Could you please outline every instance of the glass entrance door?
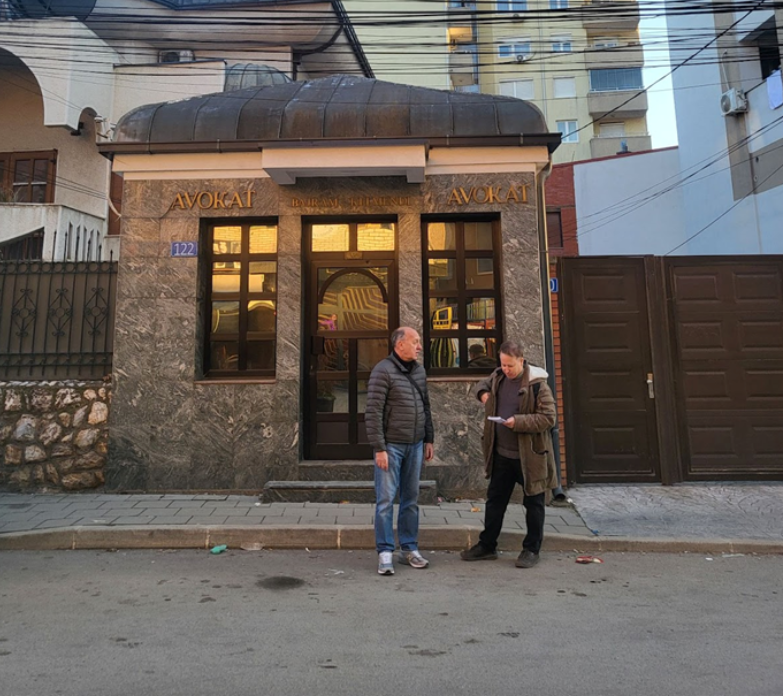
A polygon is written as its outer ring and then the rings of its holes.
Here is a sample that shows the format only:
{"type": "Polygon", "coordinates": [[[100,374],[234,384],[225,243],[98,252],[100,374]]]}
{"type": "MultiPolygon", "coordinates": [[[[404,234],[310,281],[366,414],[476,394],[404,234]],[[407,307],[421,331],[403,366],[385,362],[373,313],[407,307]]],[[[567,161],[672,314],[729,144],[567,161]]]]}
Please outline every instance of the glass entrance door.
{"type": "MultiPolygon", "coordinates": [[[[305,458],[310,459],[371,459],[372,451],[367,439],[364,417],[369,376],[373,367],[389,353],[389,336],[397,317],[396,287],[397,283],[395,260],[381,257],[378,251],[361,253],[350,249],[361,237],[361,224],[346,224],[350,246],[343,254],[341,250],[310,254],[307,290],[306,330],[305,334],[306,376],[304,387],[305,407],[305,458]]],[[[387,222],[386,227],[391,230],[391,245],[394,240],[394,224],[387,222]]],[[[331,229],[342,225],[323,225],[331,229]]]]}

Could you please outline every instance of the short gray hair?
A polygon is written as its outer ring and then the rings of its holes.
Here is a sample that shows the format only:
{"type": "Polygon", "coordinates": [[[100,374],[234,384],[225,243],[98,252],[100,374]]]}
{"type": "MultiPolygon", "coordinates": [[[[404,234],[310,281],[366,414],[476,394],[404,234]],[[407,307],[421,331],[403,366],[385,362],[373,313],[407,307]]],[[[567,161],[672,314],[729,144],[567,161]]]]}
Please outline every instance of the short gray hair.
{"type": "Polygon", "coordinates": [[[523,358],[524,356],[523,350],[521,344],[515,341],[506,341],[499,347],[499,352],[508,356],[516,358],[523,358]]]}
{"type": "Polygon", "coordinates": [[[396,347],[397,343],[404,338],[408,327],[399,327],[392,332],[390,339],[391,344],[392,348],[396,347]]]}

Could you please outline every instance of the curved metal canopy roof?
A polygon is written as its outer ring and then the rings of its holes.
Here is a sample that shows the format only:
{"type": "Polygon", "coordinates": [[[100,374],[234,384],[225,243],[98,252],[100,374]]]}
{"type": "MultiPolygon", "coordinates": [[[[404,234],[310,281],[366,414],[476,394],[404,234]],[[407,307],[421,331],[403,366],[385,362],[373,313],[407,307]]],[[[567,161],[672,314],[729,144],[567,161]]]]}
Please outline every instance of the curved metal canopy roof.
{"type": "Polygon", "coordinates": [[[552,151],[559,145],[560,135],[548,132],[544,118],[535,106],[525,101],[509,97],[443,91],[386,82],[369,78],[339,75],[305,82],[296,82],[201,96],[185,100],[147,105],[128,112],[117,124],[113,142],[102,145],[103,152],[240,150],[284,142],[311,141],[424,140],[446,144],[524,144],[546,145],[552,151]]]}

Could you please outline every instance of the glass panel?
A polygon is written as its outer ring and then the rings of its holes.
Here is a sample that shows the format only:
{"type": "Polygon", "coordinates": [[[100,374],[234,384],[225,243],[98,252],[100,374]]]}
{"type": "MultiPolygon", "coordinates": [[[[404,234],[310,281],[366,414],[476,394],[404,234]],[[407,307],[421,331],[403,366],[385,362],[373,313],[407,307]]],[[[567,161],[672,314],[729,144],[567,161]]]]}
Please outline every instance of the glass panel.
{"type": "Polygon", "coordinates": [[[249,262],[249,292],[253,293],[258,292],[258,293],[265,292],[272,293],[276,292],[277,272],[276,274],[277,264],[273,261],[265,261],[261,262],[249,262]]]}
{"type": "Polygon", "coordinates": [[[465,261],[465,281],[467,289],[494,289],[494,271],[492,258],[479,259],[467,258],[465,261]]]}
{"type": "Polygon", "coordinates": [[[436,368],[451,368],[459,366],[459,347],[457,338],[436,338],[430,340],[430,367],[436,368]]]}
{"type": "Polygon", "coordinates": [[[455,298],[430,298],[429,303],[431,327],[434,330],[449,330],[458,328],[458,312],[455,298]]]}
{"type": "Polygon", "coordinates": [[[260,253],[277,253],[277,226],[271,225],[269,226],[258,225],[250,227],[249,232],[250,254],[260,253]]]}
{"type": "Polygon", "coordinates": [[[239,302],[233,302],[220,301],[212,303],[212,319],[211,334],[234,334],[238,333],[239,327],[239,302]]]}
{"type": "MultiPolygon", "coordinates": [[[[369,268],[368,273],[360,272],[349,272],[327,280],[328,286],[318,307],[319,324],[318,333],[336,329],[349,331],[368,330],[388,330],[388,305],[376,280],[375,271],[388,270],[369,268]]],[[[322,271],[328,269],[319,269],[319,286],[322,271]]]]}
{"type": "Polygon", "coordinates": [[[366,411],[367,393],[367,380],[358,380],[357,385],[358,390],[357,397],[357,413],[363,413],[366,411]]]}
{"type": "Polygon", "coordinates": [[[16,160],[15,166],[14,183],[27,183],[30,179],[32,160],[16,160]]]}
{"type": "Polygon", "coordinates": [[[213,262],[212,287],[212,291],[213,295],[217,295],[231,293],[239,293],[240,289],[241,271],[241,262],[213,262]]]}
{"type": "Polygon", "coordinates": [[[390,222],[388,223],[362,223],[357,225],[357,249],[360,251],[392,251],[395,247],[395,224],[390,222]]]}
{"type": "Polygon", "coordinates": [[[241,227],[237,226],[222,226],[213,228],[213,254],[220,254],[241,253],[241,227]]]}
{"type": "Polygon", "coordinates": [[[348,413],[349,399],[348,384],[348,380],[340,380],[330,381],[319,379],[318,383],[316,401],[316,411],[322,413],[327,412],[332,413],[348,413]]]}
{"type": "Polygon", "coordinates": [[[430,291],[457,290],[456,263],[455,259],[431,259],[428,261],[429,269],[429,287],[430,291]]]}
{"type": "Polygon", "coordinates": [[[371,371],[375,365],[387,356],[390,352],[388,338],[379,339],[357,339],[358,355],[358,371],[371,371]]]}
{"type": "Polygon", "coordinates": [[[210,343],[210,363],[212,369],[221,370],[234,370],[238,369],[238,342],[218,342],[214,341],[210,343]]]}
{"type": "Polygon", "coordinates": [[[456,250],[455,235],[455,231],[456,227],[454,223],[429,223],[427,226],[428,250],[434,251],[456,250]]]}
{"type": "Polygon", "coordinates": [[[329,338],[324,340],[324,353],[318,356],[318,363],[317,367],[318,371],[339,371],[348,370],[349,364],[349,345],[347,339],[337,339],[329,338]]]}
{"type": "Polygon", "coordinates": [[[31,188],[31,202],[36,203],[41,203],[45,202],[46,194],[46,185],[44,184],[42,185],[33,185],[31,188]]]}
{"type": "Polygon", "coordinates": [[[340,251],[349,251],[349,226],[346,224],[317,224],[312,226],[312,252],[340,251]]]}
{"type": "Polygon", "coordinates": [[[276,302],[273,300],[253,300],[248,303],[248,332],[261,332],[274,333],[275,329],[276,307],[276,302]]]}
{"type": "Polygon", "coordinates": [[[249,341],[247,344],[247,370],[272,370],[275,366],[275,340],[268,340],[266,341],[249,341]]]}
{"type": "Polygon", "coordinates": [[[495,307],[493,298],[475,298],[468,301],[467,308],[467,325],[469,329],[491,330],[495,328],[495,307]]]}
{"type": "Polygon", "coordinates": [[[44,159],[38,159],[34,161],[33,181],[40,183],[45,183],[47,179],[48,162],[44,159]]]}
{"type": "Polygon", "coordinates": [[[496,355],[496,339],[492,338],[468,338],[468,367],[480,369],[492,369],[498,366],[498,361],[496,355]]]}
{"type": "Polygon", "coordinates": [[[492,237],[492,222],[464,222],[464,241],[466,250],[493,250],[492,237]]]}

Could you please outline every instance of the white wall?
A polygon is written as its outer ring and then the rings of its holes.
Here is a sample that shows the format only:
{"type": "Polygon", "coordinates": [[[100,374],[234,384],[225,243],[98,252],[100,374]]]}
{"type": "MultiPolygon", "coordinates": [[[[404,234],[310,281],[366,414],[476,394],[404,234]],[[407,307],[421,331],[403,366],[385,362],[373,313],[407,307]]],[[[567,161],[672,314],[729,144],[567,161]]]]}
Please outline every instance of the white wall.
{"type": "Polygon", "coordinates": [[[574,164],[574,180],[579,248],[580,255],[664,255],[684,239],[683,215],[684,211],[682,194],[679,185],[679,160],[677,147],[643,153],[574,164]]]}

